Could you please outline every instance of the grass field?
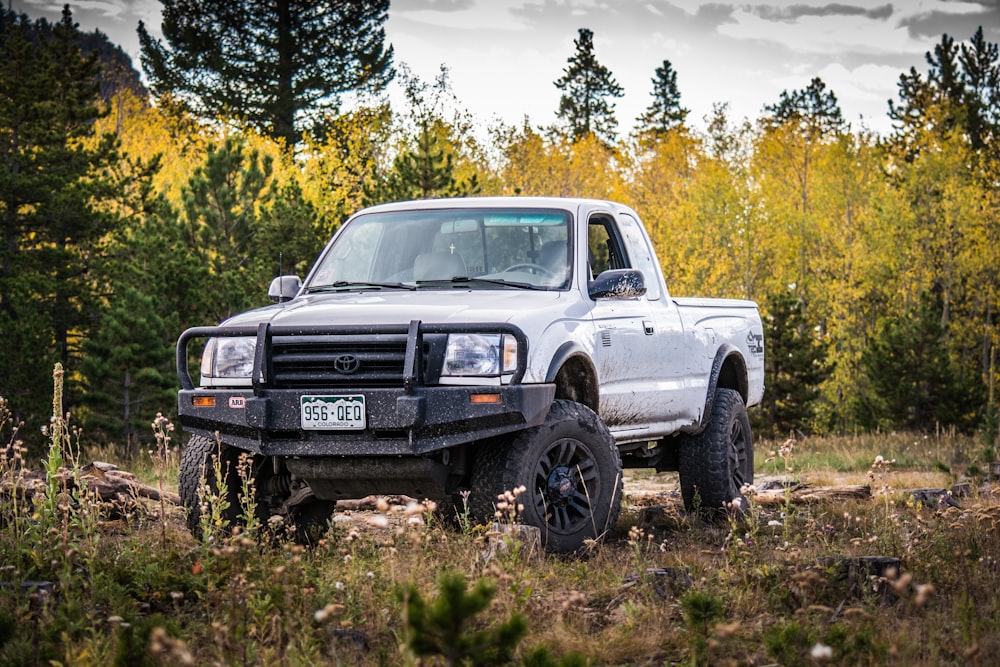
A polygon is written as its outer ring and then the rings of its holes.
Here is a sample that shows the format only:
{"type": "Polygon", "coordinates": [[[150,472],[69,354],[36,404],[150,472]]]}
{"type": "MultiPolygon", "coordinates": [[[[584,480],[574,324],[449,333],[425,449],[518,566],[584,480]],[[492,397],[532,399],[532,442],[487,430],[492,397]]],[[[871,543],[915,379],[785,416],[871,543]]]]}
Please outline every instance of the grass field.
{"type": "MultiPolygon", "coordinates": [[[[205,542],[195,542],[185,530],[182,509],[169,504],[125,499],[117,505],[100,504],[53,481],[28,500],[11,482],[22,471],[40,467],[7,454],[2,463],[6,491],[0,498],[0,665],[458,665],[463,664],[590,665],[816,665],[987,665],[1000,663],[1000,637],[995,620],[1000,607],[1000,506],[984,473],[989,456],[979,441],[950,434],[887,434],[755,444],[758,479],[794,480],[816,486],[868,484],[870,499],[758,503],[751,494],[748,516],[715,526],[684,514],[672,474],[629,474],[622,518],[606,540],[575,556],[539,555],[522,542],[484,526],[444,527],[423,506],[389,507],[338,517],[318,545],[308,549],[269,534],[275,527],[259,526],[230,537],[208,518],[205,542]],[[950,486],[970,470],[972,495],[929,505],[913,500],[909,488],[950,486]]],[[[129,466],[148,484],[175,489],[177,453],[172,432],[162,420],[157,427],[163,456],[147,456],[129,466]]],[[[56,433],[62,444],[41,464],[50,471],[114,457],[56,433]]]]}

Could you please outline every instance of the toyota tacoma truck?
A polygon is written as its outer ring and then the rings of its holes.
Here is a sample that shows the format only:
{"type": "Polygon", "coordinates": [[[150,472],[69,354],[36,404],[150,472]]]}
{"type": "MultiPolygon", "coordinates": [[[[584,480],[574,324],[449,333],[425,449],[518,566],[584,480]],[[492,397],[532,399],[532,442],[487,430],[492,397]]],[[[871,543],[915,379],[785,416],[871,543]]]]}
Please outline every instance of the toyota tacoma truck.
{"type": "Polygon", "coordinates": [[[191,436],[182,456],[179,487],[192,531],[199,531],[200,495],[204,486],[227,489],[229,521],[247,520],[240,507],[251,507],[263,522],[278,516],[294,527],[325,528],[338,500],[380,494],[435,499],[441,507],[461,508],[481,523],[493,520],[498,496],[522,487],[520,522],[538,527],[548,550],[573,551],[613,530],[622,503],[623,467],[676,471],[687,509],[714,514],[741,498],[741,488],[754,479],[753,444],[746,408],[760,402],[763,392],[763,330],[756,304],[744,300],[678,298],[670,295],[648,236],[635,211],[616,203],[588,199],[480,197],[391,203],[364,209],[349,217],[330,240],[304,281],[295,276],[275,277],[268,291],[272,304],[233,317],[219,325],[185,330],[177,342],[179,420],[191,436]],[[200,353],[200,377],[196,385],[188,369],[200,353]],[[251,482],[243,485],[236,472],[238,459],[251,482]],[[240,490],[252,489],[254,503],[241,503],[240,490]]]}

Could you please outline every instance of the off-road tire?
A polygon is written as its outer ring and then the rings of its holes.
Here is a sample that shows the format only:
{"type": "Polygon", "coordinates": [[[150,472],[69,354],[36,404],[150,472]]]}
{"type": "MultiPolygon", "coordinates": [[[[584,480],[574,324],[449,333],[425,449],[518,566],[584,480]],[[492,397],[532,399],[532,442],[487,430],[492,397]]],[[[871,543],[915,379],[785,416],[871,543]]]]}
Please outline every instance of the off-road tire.
{"type": "Polygon", "coordinates": [[[745,405],[741,395],[736,390],[721,388],[716,391],[711,415],[704,431],[699,436],[684,438],[680,448],[678,466],[681,490],[685,508],[707,518],[716,520],[727,516],[727,503],[738,515],[746,511],[748,505],[740,492],[744,484],[752,484],[754,472],[752,433],[745,405]],[[731,506],[739,498],[740,507],[731,506]]]}
{"type": "Polygon", "coordinates": [[[590,540],[599,540],[613,530],[621,508],[622,496],[622,466],[616,443],[606,425],[590,408],[572,401],[555,400],[543,424],[518,433],[510,440],[484,444],[474,463],[469,501],[472,518],[481,524],[494,521],[498,496],[523,486],[527,489],[515,501],[524,507],[518,514],[519,522],[540,528],[542,544],[551,552],[571,552],[579,550],[590,540]]]}
{"type": "Polygon", "coordinates": [[[225,477],[227,507],[223,512],[223,518],[231,528],[242,523],[241,515],[242,511],[241,495],[242,481],[239,474],[238,463],[241,450],[203,436],[192,436],[183,450],[180,466],[178,485],[179,495],[187,513],[187,527],[196,539],[202,539],[201,512],[201,500],[206,486],[212,493],[216,493],[219,487],[216,478],[216,465],[225,477]],[[213,459],[218,456],[217,464],[213,459]]]}

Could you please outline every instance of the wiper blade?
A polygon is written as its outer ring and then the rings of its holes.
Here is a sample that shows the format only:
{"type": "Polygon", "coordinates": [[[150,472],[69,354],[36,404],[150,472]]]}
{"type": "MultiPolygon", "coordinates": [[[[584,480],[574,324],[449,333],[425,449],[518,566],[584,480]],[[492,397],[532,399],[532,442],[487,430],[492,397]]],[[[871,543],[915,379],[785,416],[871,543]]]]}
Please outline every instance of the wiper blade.
{"type": "Polygon", "coordinates": [[[535,290],[545,290],[546,288],[526,282],[510,281],[496,279],[462,276],[456,276],[449,279],[425,280],[416,281],[417,286],[437,284],[482,283],[506,287],[535,290]]]}
{"type": "Polygon", "coordinates": [[[332,284],[308,287],[306,292],[314,292],[335,291],[346,288],[389,289],[397,289],[416,290],[415,286],[397,282],[381,282],[359,281],[337,281],[332,284]]]}

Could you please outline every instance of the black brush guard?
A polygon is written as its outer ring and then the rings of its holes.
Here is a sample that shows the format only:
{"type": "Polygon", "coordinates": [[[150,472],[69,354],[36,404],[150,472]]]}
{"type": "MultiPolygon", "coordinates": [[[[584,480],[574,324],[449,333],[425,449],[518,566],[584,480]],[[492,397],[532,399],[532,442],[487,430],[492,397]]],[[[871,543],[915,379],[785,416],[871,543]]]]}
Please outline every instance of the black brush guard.
{"type": "Polygon", "coordinates": [[[183,332],[177,342],[176,361],[181,390],[178,395],[179,420],[186,431],[219,440],[242,449],[269,456],[415,456],[509,433],[542,423],[555,394],[553,384],[521,384],[527,362],[527,337],[518,327],[505,323],[469,324],[428,324],[415,320],[406,325],[338,325],[294,326],[270,325],[196,327],[183,332]],[[518,341],[517,368],[507,385],[438,385],[448,333],[512,334],[518,341]],[[188,347],[192,340],[215,337],[252,337],[256,339],[251,387],[195,387],[188,368],[188,347]],[[313,431],[300,428],[300,400],[303,395],[364,394],[368,427],[362,431],[313,431]],[[333,369],[338,354],[359,357],[364,372],[346,375],[333,369]],[[472,396],[495,394],[494,402],[472,402],[472,396]],[[215,398],[210,405],[195,405],[195,399],[215,398]]]}

